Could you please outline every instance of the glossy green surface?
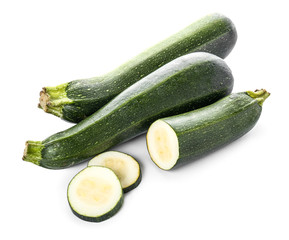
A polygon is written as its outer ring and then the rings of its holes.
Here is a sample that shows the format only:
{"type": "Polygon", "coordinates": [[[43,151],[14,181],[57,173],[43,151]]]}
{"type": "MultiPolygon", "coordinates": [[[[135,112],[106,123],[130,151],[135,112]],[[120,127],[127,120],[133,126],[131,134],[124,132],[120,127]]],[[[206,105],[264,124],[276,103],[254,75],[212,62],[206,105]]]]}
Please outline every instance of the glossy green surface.
{"type": "MultiPolygon", "coordinates": [[[[72,127],[64,131],[55,134],[42,141],[41,159],[37,159],[38,165],[52,169],[68,167],[86,160],[104,151],[117,144],[130,139],[146,131],[152,122],[160,118],[178,114],[208,105],[227,95],[231,92],[233,85],[233,77],[230,70],[224,61],[220,58],[214,55],[207,53],[193,53],[178,58],[155,71],[125,90],[102,108],[84,120],[72,127]]],[[[25,160],[33,162],[33,159],[26,155],[25,160]]]]}
{"type": "Polygon", "coordinates": [[[189,161],[192,161],[217,149],[232,142],[245,134],[252,129],[257,122],[261,114],[262,108],[261,106],[265,99],[269,96],[268,92],[257,95],[263,97],[259,98],[255,95],[250,96],[247,92],[243,93],[234,93],[208,106],[186,113],[161,119],[170,125],[176,134],[179,142],[179,158],[174,167],[189,161]]]}
{"type": "MultiPolygon", "coordinates": [[[[90,115],[103,106],[109,101],[125,89],[162,66],[176,58],[186,54],[199,51],[208,52],[218,56],[224,58],[230,53],[236,42],[237,38],[236,29],[231,20],[224,16],[219,14],[211,14],[194,23],[163,41],[150,48],[114,70],[105,75],[88,79],[75,80],[68,83],[66,89],[59,88],[60,93],[58,98],[51,99],[47,111],[66,120],[73,122],[78,122],[90,115]],[[61,101],[61,96],[64,96],[64,101],[61,101]]],[[[49,95],[50,91],[55,95],[55,87],[50,88],[46,88],[49,95]]]]}

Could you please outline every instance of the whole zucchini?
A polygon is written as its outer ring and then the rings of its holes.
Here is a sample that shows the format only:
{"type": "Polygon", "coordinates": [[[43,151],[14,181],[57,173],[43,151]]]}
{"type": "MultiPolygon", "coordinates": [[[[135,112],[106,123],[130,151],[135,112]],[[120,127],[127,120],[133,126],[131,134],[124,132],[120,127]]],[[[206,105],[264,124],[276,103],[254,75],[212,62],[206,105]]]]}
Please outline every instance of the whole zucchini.
{"type": "Polygon", "coordinates": [[[186,162],[191,161],[203,155],[211,152],[235,140],[251,130],[258,120],[262,110],[262,105],[264,101],[270,94],[265,90],[258,90],[254,92],[249,91],[245,92],[232,94],[208,106],[192,111],[186,113],[157,120],[150,127],[147,133],[147,146],[151,158],[160,169],[168,170],[186,162]]]}
{"type": "Polygon", "coordinates": [[[76,80],[53,87],[44,87],[40,94],[40,100],[39,107],[45,111],[72,122],[78,122],[90,115],[103,106],[114,97],[134,83],[169,62],[176,58],[186,54],[199,51],[212,53],[224,59],[230,52],[236,43],[237,37],[236,29],[231,20],[224,16],[219,14],[211,14],[194,23],[165,40],[150,48],[114,70],[102,76],[86,79],[76,80]]]}
{"type": "Polygon", "coordinates": [[[103,107],[89,117],[65,131],[54,134],[41,142],[29,141],[26,144],[26,148],[23,159],[44,167],[51,168],[63,168],[76,164],[96,155],[119,143],[125,141],[146,131],[152,122],[160,118],[184,112],[210,104],[227,95],[231,92],[233,85],[233,77],[230,70],[224,61],[220,58],[212,54],[199,52],[201,53],[192,53],[178,58],[165,65],[131,86],[125,90],[103,107]]]}

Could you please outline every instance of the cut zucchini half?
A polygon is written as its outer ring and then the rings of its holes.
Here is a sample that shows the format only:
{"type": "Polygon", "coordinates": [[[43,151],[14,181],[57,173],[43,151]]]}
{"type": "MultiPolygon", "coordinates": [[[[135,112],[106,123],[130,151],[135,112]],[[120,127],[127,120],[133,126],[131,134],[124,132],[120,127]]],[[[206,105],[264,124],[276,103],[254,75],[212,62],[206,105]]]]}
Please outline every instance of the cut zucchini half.
{"type": "Polygon", "coordinates": [[[108,151],[98,155],[92,159],[88,162],[88,166],[94,166],[94,165],[107,167],[114,171],[118,178],[119,178],[122,188],[125,193],[137,187],[141,181],[141,170],[138,162],[131,156],[127,154],[121,152],[115,151],[108,151]]]}
{"type": "Polygon", "coordinates": [[[78,173],[69,183],[67,192],[68,200],[70,206],[72,211],[75,215],[83,220],[94,222],[100,222],[105,220],[111,217],[118,212],[122,205],[123,201],[123,193],[121,185],[118,178],[114,172],[110,169],[105,167],[99,166],[89,166],[78,173]]]}
{"type": "Polygon", "coordinates": [[[261,90],[233,93],[209,105],[185,113],[159,119],[152,124],[149,129],[147,135],[147,145],[149,154],[156,165],[163,169],[168,170],[195,160],[219,149],[227,145],[241,137],[252,129],[256,124],[261,115],[263,102],[271,95],[264,89],[261,90]]]}
{"type": "Polygon", "coordinates": [[[175,132],[170,125],[165,122],[161,120],[157,120],[152,124],[148,130],[146,138],[147,142],[147,147],[150,155],[155,164],[162,169],[167,170],[171,169],[177,162],[179,155],[179,147],[178,138],[175,132]]]}

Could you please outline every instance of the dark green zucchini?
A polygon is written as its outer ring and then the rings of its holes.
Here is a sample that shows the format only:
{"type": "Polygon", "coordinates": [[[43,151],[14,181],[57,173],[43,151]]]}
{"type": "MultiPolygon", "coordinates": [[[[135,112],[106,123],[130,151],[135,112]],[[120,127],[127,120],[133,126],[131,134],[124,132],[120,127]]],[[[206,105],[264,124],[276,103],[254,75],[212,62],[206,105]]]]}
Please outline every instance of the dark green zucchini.
{"type": "Polygon", "coordinates": [[[192,111],[186,113],[157,120],[150,127],[147,134],[147,146],[151,158],[161,169],[168,170],[186,162],[191,161],[215,150],[239,138],[253,128],[260,116],[262,109],[262,105],[264,101],[270,94],[265,90],[258,90],[253,92],[234,93],[208,106],[192,111]]]}
{"type": "Polygon", "coordinates": [[[111,72],[102,76],[86,79],[76,80],[53,87],[44,87],[40,94],[40,100],[39,107],[45,111],[72,122],[79,122],[96,111],[125,89],[157,69],[176,58],[186,54],[199,51],[208,52],[223,58],[227,56],[233,48],[237,39],[237,35],[236,30],[231,20],[224,16],[219,14],[211,14],[192,24],[186,28],[135,57],[111,72]]]}
{"type": "Polygon", "coordinates": [[[68,167],[88,159],[104,151],[117,144],[132,138],[146,131],[152,122],[160,118],[181,113],[210,104],[227,95],[232,91],[233,83],[233,77],[230,69],[222,59],[212,54],[199,52],[201,53],[192,53],[178,58],[165,65],[131,86],[117,96],[102,108],[84,120],[72,127],[62,132],[57,133],[49,137],[42,142],[36,141],[27,141],[23,159],[44,167],[54,169],[68,167]]]}

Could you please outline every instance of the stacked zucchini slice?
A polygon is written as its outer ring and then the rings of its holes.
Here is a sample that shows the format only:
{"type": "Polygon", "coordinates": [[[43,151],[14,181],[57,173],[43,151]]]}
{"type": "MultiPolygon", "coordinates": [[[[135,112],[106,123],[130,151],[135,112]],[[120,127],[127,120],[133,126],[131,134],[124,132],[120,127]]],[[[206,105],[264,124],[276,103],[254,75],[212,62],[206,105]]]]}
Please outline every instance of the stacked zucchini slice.
{"type": "Polygon", "coordinates": [[[101,222],[111,217],[117,213],[123,204],[124,195],[123,194],[137,187],[141,181],[141,171],[139,163],[130,155],[121,152],[113,151],[109,151],[98,155],[89,161],[88,166],[77,174],[69,183],[67,193],[68,201],[73,213],[83,220],[94,222],[101,222]]]}

